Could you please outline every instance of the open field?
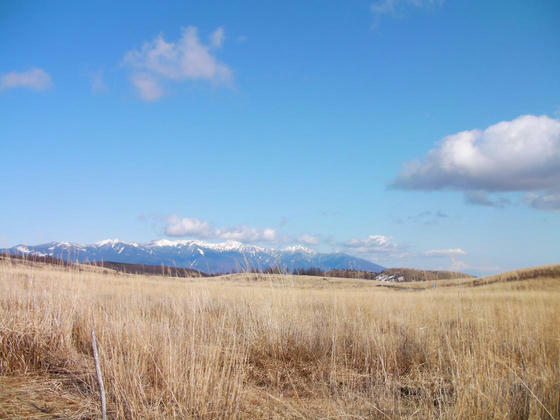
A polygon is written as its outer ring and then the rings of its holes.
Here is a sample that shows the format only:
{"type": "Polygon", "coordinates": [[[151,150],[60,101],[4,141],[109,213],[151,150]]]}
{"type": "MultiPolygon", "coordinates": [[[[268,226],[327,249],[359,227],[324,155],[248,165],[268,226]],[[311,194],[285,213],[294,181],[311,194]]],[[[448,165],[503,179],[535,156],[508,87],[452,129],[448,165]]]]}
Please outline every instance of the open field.
{"type": "Polygon", "coordinates": [[[91,267],[83,270],[1,260],[0,266],[0,418],[90,418],[99,416],[99,399],[92,357],[90,331],[95,328],[107,393],[109,418],[233,418],[560,418],[560,266],[549,266],[480,279],[442,280],[434,290],[431,282],[390,286],[373,281],[331,278],[252,274],[190,279],[120,274],[91,267]]]}

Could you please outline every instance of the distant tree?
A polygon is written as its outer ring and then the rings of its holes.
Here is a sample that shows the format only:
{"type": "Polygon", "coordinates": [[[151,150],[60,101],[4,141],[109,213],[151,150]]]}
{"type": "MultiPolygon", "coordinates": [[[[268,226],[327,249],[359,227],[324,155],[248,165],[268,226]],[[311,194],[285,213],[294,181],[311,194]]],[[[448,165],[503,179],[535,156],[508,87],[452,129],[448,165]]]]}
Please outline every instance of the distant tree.
{"type": "Polygon", "coordinates": [[[292,274],[297,275],[320,276],[324,276],[324,271],[321,269],[317,267],[310,267],[308,268],[295,268],[292,270],[292,274]]]}

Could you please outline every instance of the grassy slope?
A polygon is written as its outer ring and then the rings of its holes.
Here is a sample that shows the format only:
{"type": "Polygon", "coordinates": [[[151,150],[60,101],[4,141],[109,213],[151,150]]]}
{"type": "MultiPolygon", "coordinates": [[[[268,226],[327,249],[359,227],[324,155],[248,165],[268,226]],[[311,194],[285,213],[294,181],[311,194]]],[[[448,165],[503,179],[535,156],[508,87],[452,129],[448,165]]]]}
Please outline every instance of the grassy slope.
{"type": "Polygon", "coordinates": [[[96,328],[112,418],[167,417],[275,417],[282,418],[357,417],[478,418],[501,417],[560,417],[560,337],[557,325],[560,314],[560,266],[539,267],[485,278],[442,281],[432,290],[430,282],[413,284],[418,293],[392,289],[376,281],[273,275],[236,275],[205,279],[185,279],[127,275],[93,269],[78,271],[69,268],[1,262],[0,273],[0,417],[90,417],[99,412],[91,352],[90,329],[96,328]]]}

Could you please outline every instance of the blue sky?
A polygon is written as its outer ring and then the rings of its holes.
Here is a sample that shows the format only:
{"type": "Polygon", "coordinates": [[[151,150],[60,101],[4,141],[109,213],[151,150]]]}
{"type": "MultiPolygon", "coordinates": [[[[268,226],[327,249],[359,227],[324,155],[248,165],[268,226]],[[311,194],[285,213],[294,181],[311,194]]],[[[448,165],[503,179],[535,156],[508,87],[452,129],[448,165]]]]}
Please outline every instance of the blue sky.
{"type": "Polygon", "coordinates": [[[111,237],[138,242],[158,238],[196,238],[214,241],[232,239],[279,248],[298,242],[322,251],[341,250],[384,265],[455,269],[481,274],[560,260],[560,2],[530,1],[393,0],[344,2],[323,0],[302,2],[123,2],[116,8],[112,2],[3,2],[0,6],[0,165],[4,178],[0,185],[0,240],[7,246],[65,240],[88,243],[111,237]]]}

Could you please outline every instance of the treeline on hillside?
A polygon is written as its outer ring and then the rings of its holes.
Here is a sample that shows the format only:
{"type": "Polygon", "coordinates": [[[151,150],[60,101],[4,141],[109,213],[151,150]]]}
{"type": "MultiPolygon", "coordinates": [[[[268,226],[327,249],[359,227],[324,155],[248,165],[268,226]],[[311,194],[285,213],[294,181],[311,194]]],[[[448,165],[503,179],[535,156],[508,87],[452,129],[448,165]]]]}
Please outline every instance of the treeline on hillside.
{"type": "Polygon", "coordinates": [[[400,277],[404,277],[405,281],[409,282],[443,280],[448,279],[471,278],[474,276],[467,274],[458,272],[439,270],[422,270],[406,268],[391,268],[383,271],[381,274],[388,276],[392,276],[396,278],[400,277]]]}
{"type": "Polygon", "coordinates": [[[135,264],[105,261],[81,263],[68,261],[50,256],[41,256],[26,254],[0,253],[0,259],[9,259],[20,262],[41,263],[58,266],[71,267],[79,271],[87,265],[104,268],[127,274],[154,275],[158,275],[176,277],[207,277],[211,275],[194,269],[161,265],[153,265],[135,264]]]}
{"type": "Polygon", "coordinates": [[[66,267],[75,265],[74,263],[66,261],[62,259],[55,258],[50,256],[41,256],[25,254],[15,254],[6,252],[2,252],[0,255],[0,259],[7,259],[24,262],[42,263],[47,264],[62,266],[66,267]]]}
{"type": "Polygon", "coordinates": [[[350,269],[333,269],[324,271],[319,268],[312,267],[307,269],[294,269],[291,274],[302,275],[316,276],[333,277],[343,278],[366,279],[370,280],[375,279],[378,273],[366,271],[350,269]]]}
{"type": "MultiPolygon", "coordinates": [[[[468,278],[473,276],[463,273],[447,271],[409,269],[410,268],[391,268],[379,273],[352,269],[336,269],[326,270],[316,267],[288,269],[276,266],[263,269],[251,269],[250,273],[271,274],[288,274],[312,276],[347,278],[372,280],[408,282],[423,281],[430,281],[446,279],[468,278]]],[[[156,275],[176,277],[204,277],[217,276],[224,274],[244,273],[248,271],[232,271],[228,273],[205,273],[195,269],[160,265],[154,265],[136,264],[105,261],[85,263],[80,264],[48,256],[40,256],[24,254],[0,253],[0,259],[10,259],[25,262],[31,262],[42,263],[73,268],[79,270],[83,269],[83,265],[89,265],[101,267],[123,273],[134,274],[156,275]]]]}
{"type": "Polygon", "coordinates": [[[291,270],[277,266],[259,270],[261,269],[254,269],[250,270],[251,273],[270,274],[287,274],[311,276],[334,277],[348,278],[365,279],[374,279],[378,273],[351,269],[338,269],[324,270],[318,267],[300,268],[295,268],[291,270]]]}
{"type": "Polygon", "coordinates": [[[93,265],[114,270],[120,272],[130,274],[137,274],[158,275],[174,277],[207,277],[210,275],[198,270],[187,268],[159,265],[154,265],[136,264],[106,261],[102,262],[90,263],[93,265]]]}
{"type": "Polygon", "coordinates": [[[444,279],[472,278],[473,276],[464,273],[439,270],[423,270],[404,268],[387,269],[379,273],[352,269],[339,269],[323,270],[317,267],[303,268],[296,268],[291,271],[287,269],[279,267],[273,267],[262,270],[251,270],[252,273],[275,274],[286,274],[327,277],[349,278],[358,279],[407,282],[443,280],[444,279]]]}

